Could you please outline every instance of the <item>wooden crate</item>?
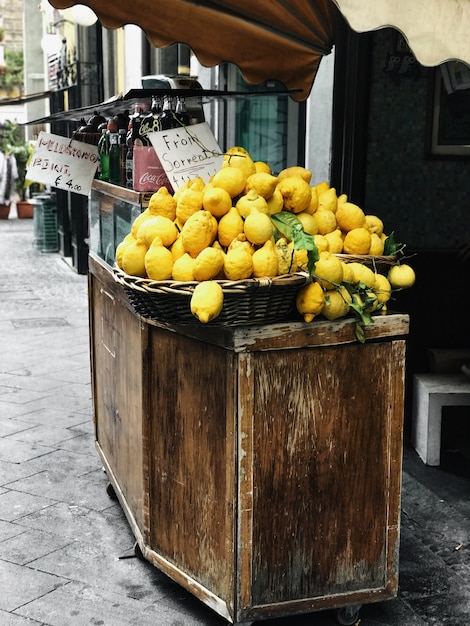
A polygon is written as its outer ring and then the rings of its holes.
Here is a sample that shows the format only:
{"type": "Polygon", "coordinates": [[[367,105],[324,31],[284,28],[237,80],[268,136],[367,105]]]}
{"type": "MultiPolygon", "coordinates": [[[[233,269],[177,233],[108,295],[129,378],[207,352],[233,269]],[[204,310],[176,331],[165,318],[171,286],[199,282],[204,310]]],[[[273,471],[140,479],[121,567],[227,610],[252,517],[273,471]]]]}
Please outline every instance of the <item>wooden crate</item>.
{"type": "Polygon", "coordinates": [[[144,557],[225,618],[234,623],[378,601],[393,597],[397,594],[405,344],[409,320],[402,314],[381,315],[366,329],[367,341],[362,346],[354,338],[354,320],[279,323],[266,326],[230,328],[195,325],[180,327],[146,321],[134,314],[124,293],[103,261],[90,257],[90,314],[93,380],[97,448],[144,557]]]}

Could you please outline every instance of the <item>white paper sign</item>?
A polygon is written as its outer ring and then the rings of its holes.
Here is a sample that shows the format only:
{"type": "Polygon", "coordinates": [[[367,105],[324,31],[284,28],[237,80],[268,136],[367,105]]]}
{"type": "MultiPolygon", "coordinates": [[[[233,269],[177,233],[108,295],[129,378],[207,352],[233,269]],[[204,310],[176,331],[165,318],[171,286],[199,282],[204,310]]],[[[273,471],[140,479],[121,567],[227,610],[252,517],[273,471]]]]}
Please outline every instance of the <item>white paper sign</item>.
{"type": "Polygon", "coordinates": [[[223,154],[208,124],[204,123],[162,131],[147,133],[149,138],[158,156],[172,186],[175,190],[179,188],[188,180],[200,177],[207,183],[212,175],[221,168],[223,160],[223,154]]]}
{"type": "Polygon", "coordinates": [[[97,146],[74,140],[50,133],[41,132],[39,136],[27,170],[26,179],[83,195],[88,195],[99,161],[98,150],[97,146]]]}

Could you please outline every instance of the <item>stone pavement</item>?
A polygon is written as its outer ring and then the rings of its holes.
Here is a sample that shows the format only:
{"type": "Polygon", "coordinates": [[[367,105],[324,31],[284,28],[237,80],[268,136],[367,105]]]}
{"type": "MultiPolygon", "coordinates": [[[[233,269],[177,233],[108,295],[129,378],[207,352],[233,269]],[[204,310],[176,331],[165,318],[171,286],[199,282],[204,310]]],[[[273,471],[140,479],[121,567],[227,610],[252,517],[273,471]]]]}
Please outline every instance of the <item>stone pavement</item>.
{"type": "MultiPolygon", "coordinates": [[[[94,447],[89,363],[87,277],[76,273],[59,253],[41,253],[33,247],[33,221],[13,218],[0,223],[0,626],[77,626],[88,625],[121,626],[222,626],[227,623],[148,563],[134,556],[134,539],[120,506],[107,495],[107,480],[94,447]]],[[[470,625],[470,475],[468,459],[449,469],[424,467],[413,450],[406,444],[404,461],[400,571],[400,587],[398,599],[362,606],[360,626],[461,626],[470,625]]],[[[331,611],[265,621],[270,626],[331,626],[337,623],[331,611]]]]}

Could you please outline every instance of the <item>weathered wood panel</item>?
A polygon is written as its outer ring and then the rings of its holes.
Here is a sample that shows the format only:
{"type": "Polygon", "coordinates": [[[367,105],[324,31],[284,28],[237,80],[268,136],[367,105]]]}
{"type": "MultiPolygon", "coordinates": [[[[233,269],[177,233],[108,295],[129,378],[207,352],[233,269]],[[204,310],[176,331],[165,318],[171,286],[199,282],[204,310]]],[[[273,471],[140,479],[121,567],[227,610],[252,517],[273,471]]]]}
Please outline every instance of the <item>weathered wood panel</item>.
{"type": "Polygon", "coordinates": [[[151,350],[150,404],[153,413],[149,416],[150,445],[148,452],[150,456],[150,524],[149,547],[196,579],[233,607],[235,507],[235,458],[236,452],[234,430],[236,403],[236,365],[233,353],[153,327],[150,338],[151,350]]]}
{"type": "Polygon", "coordinates": [[[113,290],[113,282],[105,284],[91,275],[92,308],[90,314],[93,362],[93,387],[96,439],[112,470],[122,492],[139,528],[143,531],[143,499],[144,491],[143,474],[142,429],[143,410],[142,397],[142,374],[144,362],[142,358],[142,345],[145,339],[139,319],[120,304],[113,290]]]}
{"type": "Polygon", "coordinates": [[[256,373],[254,380],[253,476],[252,605],[258,605],[304,598],[332,595],[364,589],[382,589],[387,586],[391,554],[398,550],[397,534],[391,547],[387,544],[391,518],[396,526],[396,511],[390,511],[390,504],[396,506],[400,485],[400,474],[391,464],[390,443],[393,438],[394,457],[401,438],[400,399],[402,394],[394,373],[396,352],[389,342],[343,347],[260,353],[253,357],[251,367],[256,373]]]}

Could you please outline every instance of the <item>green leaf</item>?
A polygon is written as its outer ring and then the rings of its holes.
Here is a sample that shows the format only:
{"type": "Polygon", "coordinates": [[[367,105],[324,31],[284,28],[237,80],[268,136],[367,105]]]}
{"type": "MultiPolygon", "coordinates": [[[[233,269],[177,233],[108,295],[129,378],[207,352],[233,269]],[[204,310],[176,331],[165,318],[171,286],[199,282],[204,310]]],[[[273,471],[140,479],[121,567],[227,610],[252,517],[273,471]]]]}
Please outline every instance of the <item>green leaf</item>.
{"type": "Polygon", "coordinates": [[[277,230],[289,240],[293,242],[295,249],[302,249],[307,250],[308,264],[309,275],[313,275],[316,261],[320,258],[313,236],[305,232],[302,224],[298,218],[292,213],[285,211],[271,215],[271,219],[277,230]]]}

